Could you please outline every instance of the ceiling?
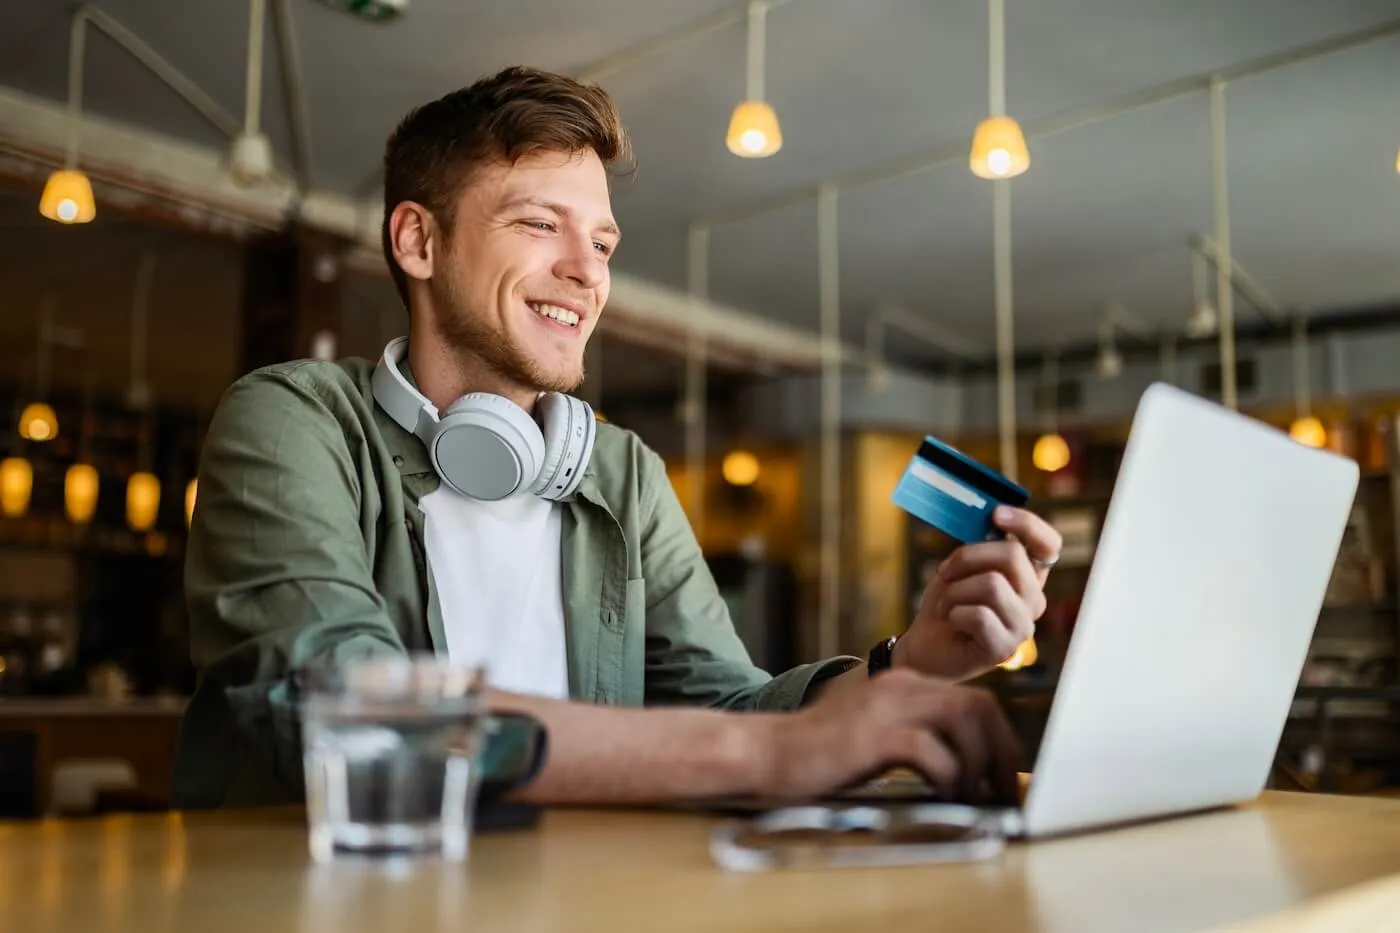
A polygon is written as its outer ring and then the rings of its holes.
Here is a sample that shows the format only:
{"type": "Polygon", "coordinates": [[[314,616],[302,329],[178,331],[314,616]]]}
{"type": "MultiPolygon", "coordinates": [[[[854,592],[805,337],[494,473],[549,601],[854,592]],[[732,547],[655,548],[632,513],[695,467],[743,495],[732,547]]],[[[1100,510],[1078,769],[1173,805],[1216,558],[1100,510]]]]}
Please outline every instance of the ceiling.
{"type": "MultiPolygon", "coordinates": [[[[616,189],[615,208],[626,237],[615,268],[680,288],[685,285],[686,230],[691,221],[811,187],[824,179],[948,145],[961,149],[986,108],[987,10],[982,0],[788,0],[768,13],[766,88],[782,122],[785,148],[769,160],[739,160],[723,147],[727,115],[743,89],[743,19],[605,77],[635,138],[639,172],[616,189]]],[[[1243,267],[1278,303],[1319,312],[1400,303],[1400,37],[1394,36],[1228,86],[1230,196],[1233,252],[1243,267]]],[[[1150,328],[1174,328],[1185,321],[1191,298],[1190,237],[1213,232],[1209,111],[1205,93],[1197,94],[1031,142],[1032,167],[1012,185],[1017,344],[1024,349],[1093,338],[1104,305],[1114,302],[1150,328]]],[[[407,16],[387,26],[363,23],[313,0],[289,0],[298,32],[315,188],[353,194],[371,184],[384,137],[407,108],[508,64],[525,63],[570,72],[626,47],[738,4],[728,0],[514,0],[509,5],[412,0],[407,16]]],[[[1008,109],[1026,125],[1156,86],[1400,17],[1393,0],[1172,0],[1040,0],[1007,4],[1008,109]]],[[[880,304],[898,304],[993,352],[991,188],[958,161],[840,194],[840,273],[843,326],[850,340],[862,339],[864,316],[880,304]]],[[[814,330],[818,322],[816,210],[809,199],[777,213],[713,229],[710,290],[717,300],[814,330]]],[[[101,0],[95,4],[137,33],[231,112],[242,113],[246,6],[210,0],[101,0]]],[[[223,137],[102,35],[89,39],[87,108],[218,149],[223,137]]],[[[0,10],[0,83],[59,101],[64,98],[68,8],[51,0],[7,0],[0,10]]],[[[269,40],[264,123],[285,162],[294,151],[277,59],[269,40]]],[[[937,356],[911,339],[891,338],[909,357],[937,356]]]]}

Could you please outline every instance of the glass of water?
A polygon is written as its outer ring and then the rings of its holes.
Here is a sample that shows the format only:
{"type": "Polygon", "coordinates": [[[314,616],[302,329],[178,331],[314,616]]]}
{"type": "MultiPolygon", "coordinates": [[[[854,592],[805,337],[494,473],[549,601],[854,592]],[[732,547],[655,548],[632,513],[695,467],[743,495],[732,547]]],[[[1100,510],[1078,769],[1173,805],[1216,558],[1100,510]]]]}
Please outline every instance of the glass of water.
{"type": "Polygon", "coordinates": [[[467,859],[474,806],[480,782],[478,764],[487,724],[483,693],[486,676],[481,668],[456,666],[436,657],[415,657],[355,660],[336,667],[306,673],[302,688],[303,759],[311,855],[317,862],[331,861],[339,852],[378,855],[432,854],[457,862],[467,859]]]}

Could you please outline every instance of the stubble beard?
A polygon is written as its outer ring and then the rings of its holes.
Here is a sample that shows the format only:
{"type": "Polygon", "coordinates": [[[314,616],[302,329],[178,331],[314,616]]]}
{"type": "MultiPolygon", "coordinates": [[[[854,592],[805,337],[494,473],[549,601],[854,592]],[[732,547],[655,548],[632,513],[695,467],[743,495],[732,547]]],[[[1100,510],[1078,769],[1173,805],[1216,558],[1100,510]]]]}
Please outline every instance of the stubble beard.
{"type": "Polygon", "coordinates": [[[537,392],[574,393],[582,384],[584,379],[583,366],[574,374],[548,374],[525,349],[512,342],[507,335],[497,332],[482,315],[476,314],[461,301],[455,288],[450,281],[435,277],[428,282],[433,292],[436,328],[440,337],[462,361],[473,360],[501,380],[537,392]]]}

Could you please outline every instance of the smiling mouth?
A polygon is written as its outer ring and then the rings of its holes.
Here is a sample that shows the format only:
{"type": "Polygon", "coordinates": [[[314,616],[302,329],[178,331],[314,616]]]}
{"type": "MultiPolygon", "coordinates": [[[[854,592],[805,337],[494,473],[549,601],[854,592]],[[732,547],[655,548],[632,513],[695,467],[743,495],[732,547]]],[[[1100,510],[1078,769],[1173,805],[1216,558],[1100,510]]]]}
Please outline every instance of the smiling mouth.
{"type": "Polygon", "coordinates": [[[565,326],[576,328],[579,324],[580,318],[578,314],[571,310],[547,303],[535,302],[526,302],[535,313],[565,326]]]}

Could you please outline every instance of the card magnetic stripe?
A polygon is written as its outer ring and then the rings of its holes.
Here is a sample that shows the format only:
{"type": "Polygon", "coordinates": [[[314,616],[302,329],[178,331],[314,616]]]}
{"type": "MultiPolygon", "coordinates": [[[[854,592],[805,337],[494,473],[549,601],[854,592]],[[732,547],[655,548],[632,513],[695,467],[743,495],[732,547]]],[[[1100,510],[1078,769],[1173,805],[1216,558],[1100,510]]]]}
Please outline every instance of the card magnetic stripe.
{"type": "Polygon", "coordinates": [[[977,490],[982,494],[1007,505],[1024,506],[1029,500],[1029,491],[997,472],[972,460],[965,455],[931,437],[926,437],[921,444],[917,456],[947,476],[977,490]]]}

